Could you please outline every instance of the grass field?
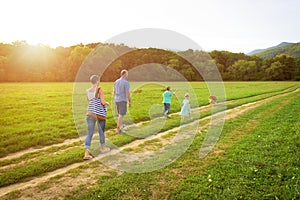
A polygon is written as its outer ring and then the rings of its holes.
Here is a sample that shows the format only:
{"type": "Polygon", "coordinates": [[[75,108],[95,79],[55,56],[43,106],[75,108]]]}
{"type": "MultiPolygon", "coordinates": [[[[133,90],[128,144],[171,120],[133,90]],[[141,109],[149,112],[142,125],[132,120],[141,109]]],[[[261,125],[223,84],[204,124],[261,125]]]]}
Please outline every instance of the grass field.
{"type": "MultiPolygon", "coordinates": [[[[0,156],[2,157],[8,154],[32,147],[40,147],[61,142],[66,139],[77,138],[78,134],[74,124],[72,109],[72,101],[73,83],[9,83],[7,84],[0,84],[1,95],[0,100],[1,105],[0,122],[1,126],[0,135],[1,142],[0,149],[0,156]]],[[[295,86],[294,82],[253,82],[245,83],[235,82],[233,83],[225,83],[227,100],[240,99],[283,90],[295,86]]],[[[133,93],[133,105],[130,114],[136,122],[149,119],[149,108],[154,104],[161,104],[164,87],[156,84],[154,85],[147,85],[140,89],[139,93],[133,93]]],[[[199,99],[191,99],[193,105],[195,105],[194,101],[198,101],[198,105],[202,106],[208,103],[207,97],[208,93],[205,83],[191,83],[198,98],[199,99]]],[[[105,92],[107,101],[111,103],[112,93],[112,83],[103,83],[101,86],[105,92]]],[[[116,123],[112,115],[112,109],[109,109],[107,124],[107,129],[114,128],[116,123]]],[[[179,90],[178,98],[182,100],[185,90],[180,88],[180,83],[173,83],[172,87],[179,90]]],[[[171,108],[171,112],[179,112],[181,101],[174,101],[171,108]]],[[[77,115],[74,117],[81,118],[82,125],[85,121],[85,107],[80,108],[83,110],[82,115],[77,115]]],[[[89,84],[85,84],[86,86],[82,91],[82,101],[85,102],[85,88],[89,88],[89,84]]],[[[85,135],[85,129],[83,128],[80,133],[85,135]]]]}
{"type": "MultiPolygon", "coordinates": [[[[189,149],[178,159],[170,165],[157,171],[139,174],[125,173],[121,175],[114,173],[103,176],[97,176],[97,184],[89,190],[84,184],[64,194],[63,198],[98,199],[222,199],[295,199],[300,198],[299,178],[300,117],[299,113],[300,97],[299,92],[295,92],[300,86],[299,82],[225,82],[227,108],[231,109],[254,102],[278,96],[278,98],[270,100],[258,107],[232,119],[226,121],[225,125],[220,138],[213,151],[203,159],[199,159],[199,149],[205,136],[205,130],[199,131],[189,149]]],[[[81,83],[74,95],[73,91],[74,83],[1,83],[0,88],[1,93],[0,102],[1,111],[0,116],[0,158],[0,187],[5,187],[15,183],[27,182],[52,171],[77,163],[82,163],[83,149],[82,141],[78,140],[79,136],[84,137],[86,133],[85,116],[85,110],[87,105],[84,94],[89,84],[81,83]],[[29,149],[42,149],[19,155],[10,159],[4,159],[10,154],[29,149]],[[75,142],[62,143],[69,139],[75,142]]],[[[205,107],[208,103],[207,97],[209,93],[205,83],[191,82],[192,91],[181,83],[131,83],[133,105],[126,120],[126,124],[146,122],[140,126],[129,128],[130,135],[116,135],[113,130],[115,125],[113,104],[108,110],[107,129],[106,133],[108,141],[120,147],[142,138],[146,138],[182,125],[181,117],[177,114],[185,92],[194,92],[196,96],[190,100],[193,107],[205,107]],[[171,108],[173,114],[159,130],[155,130],[155,119],[161,115],[161,104],[164,85],[171,85],[173,89],[178,89],[171,108]]],[[[156,150],[164,146],[164,142],[173,137],[174,131],[164,136],[164,140],[158,139],[149,140],[137,147],[129,147],[126,151],[140,152],[146,149],[150,151],[156,150]]],[[[105,92],[106,100],[112,103],[112,83],[104,83],[100,85],[105,92]]],[[[210,109],[204,110],[199,113],[194,113],[192,121],[184,122],[188,123],[212,114],[210,109]]],[[[22,192],[14,192],[7,196],[8,199],[19,198],[22,192]]],[[[98,144],[94,144],[95,150],[98,144]]]]}
{"type": "Polygon", "coordinates": [[[299,190],[300,160],[299,147],[300,143],[299,126],[299,113],[294,113],[300,108],[299,93],[296,97],[289,96],[269,103],[243,116],[227,122],[224,128],[223,134],[216,148],[211,155],[202,160],[198,158],[198,149],[204,137],[200,135],[196,137],[194,142],[185,154],[171,165],[161,170],[155,172],[142,174],[134,174],[126,173],[120,176],[103,177],[99,182],[96,188],[78,197],[78,199],[198,199],[298,199],[300,196],[299,190]],[[282,124],[282,118],[287,120],[282,124]],[[291,110],[296,111],[291,114],[291,110]],[[272,131],[277,128],[276,132],[272,131]],[[272,115],[269,111],[273,111],[272,115]]]}

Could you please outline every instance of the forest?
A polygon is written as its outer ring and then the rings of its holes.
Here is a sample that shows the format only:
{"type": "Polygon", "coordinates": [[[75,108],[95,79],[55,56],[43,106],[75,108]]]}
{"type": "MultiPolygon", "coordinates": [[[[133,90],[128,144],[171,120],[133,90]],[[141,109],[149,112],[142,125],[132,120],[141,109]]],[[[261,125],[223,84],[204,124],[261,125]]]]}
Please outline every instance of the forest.
{"type": "Polygon", "coordinates": [[[88,44],[78,44],[73,46],[52,48],[46,45],[30,45],[25,41],[15,41],[10,44],[0,43],[0,82],[61,82],[88,81],[88,77],[92,74],[97,73],[102,74],[101,81],[113,81],[119,77],[120,70],[124,68],[129,70],[140,66],[138,72],[144,74],[140,77],[136,77],[136,81],[151,80],[157,80],[178,81],[178,74],[172,72],[176,71],[189,81],[217,80],[215,76],[217,68],[224,81],[281,81],[300,80],[300,58],[282,54],[277,55],[271,58],[263,58],[253,55],[249,56],[243,53],[234,53],[226,51],[216,51],[206,52],[198,50],[175,51],[152,48],[137,48],[129,47],[123,44],[92,43],[88,44]]]}

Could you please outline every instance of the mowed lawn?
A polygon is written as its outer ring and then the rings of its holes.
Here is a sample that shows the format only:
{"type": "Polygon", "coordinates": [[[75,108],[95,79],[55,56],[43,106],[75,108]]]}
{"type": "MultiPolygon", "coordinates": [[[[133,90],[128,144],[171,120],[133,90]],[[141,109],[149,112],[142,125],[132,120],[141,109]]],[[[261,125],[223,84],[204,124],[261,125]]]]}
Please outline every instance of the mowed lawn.
{"type": "MultiPolygon", "coordinates": [[[[90,83],[49,83],[0,83],[0,89],[1,93],[0,100],[0,137],[1,141],[0,146],[0,157],[6,156],[10,153],[16,152],[33,147],[36,148],[62,142],[67,139],[78,138],[78,130],[81,136],[85,134],[85,111],[87,104],[85,97],[85,92],[86,88],[90,87],[90,83]],[[73,113],[72,107],[73,99],[79,100],[75,96],[81,97],[80,105],[74,103],[73,108],[80,107],[80,113],[73,113]],[[76,121],[77,127],[75,125],[76,121]]],[[[187,88],[185,84],[173,82],[174,83],[131,83],[131,88],[133,105],[128,116],[135,122],[150,120],[149,111],[153,105],[162,106],[162,95],[166,85],[170,85],[172,88],[177,90],[176,97],[173,98],[173,102],[171,108],[171,112],[176,112],[180,111],[180,106],[186,92],[192,93],[197,96],[191,99],[191,103],[193,107],[207,105],[209,92],[205,83],[201,82],[193,82],[189,83],[192,88],[187,88]]],[[[265,94],[278,91],[282,91],[289,88],[297,87],[300,84],[296,82],[224,82],[227,100],[241,99],[261,94],[265,94]]],[[[115,117],[113,117],[114,109],[112,98],[113,88],[113,83],[100,83],[104,91],[107,101],[112,104],[108,110],[107,129],[115,128],[115,117]]],[[[155,112],[158,113],[161,111],[156,109],[155,112]]]]}

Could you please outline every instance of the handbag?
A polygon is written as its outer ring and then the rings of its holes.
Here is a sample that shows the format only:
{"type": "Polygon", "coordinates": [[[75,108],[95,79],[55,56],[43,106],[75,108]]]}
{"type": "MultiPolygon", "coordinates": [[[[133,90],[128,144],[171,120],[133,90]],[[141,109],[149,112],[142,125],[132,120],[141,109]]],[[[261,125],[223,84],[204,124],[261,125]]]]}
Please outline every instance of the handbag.
{"type": "Polygon", "coordinates": [[[92,98],[89,102],[88,110],[87,115],[90,116],[91,116],[100,120],[106,120],[106,108],[101,102],[100,98],[92,98]]]}

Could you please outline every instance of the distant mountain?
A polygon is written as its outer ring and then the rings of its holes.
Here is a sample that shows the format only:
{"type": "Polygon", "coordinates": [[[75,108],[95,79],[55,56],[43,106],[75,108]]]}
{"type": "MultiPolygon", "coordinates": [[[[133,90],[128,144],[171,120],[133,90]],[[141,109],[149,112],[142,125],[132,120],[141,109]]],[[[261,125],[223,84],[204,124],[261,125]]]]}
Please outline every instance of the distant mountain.
{"type": "Polygon", "coordinates": [[[258,51],[255,53],[249,55],[255,55],[262,58],[271,58],[275,57],[280,54],[285,54],[295,58],[300,58],[300,43],[291,43],[283,42],[276,46],[265,49],[258,51]]]}
{"type": "Polygon", "coordinates": [[[247,55],[249,55],[250,56],[260,52],[264,50],[265,49],[257,49],[255,50],[254,50],[246,54],[247,55]]]}
{"type": "Polygon", "coordinates": [[[287,46],[295,43],[282,42],[282,43],[279,44],[279,45],[271,47],[264,49],[257,49],[252,51],[246,54],[249,55],[253,55],[258,53],[264,51],[280,47],[287,46]]]}
{"type": "Polygon", "coordinates": [[[287,46],[293,44],[294,44],[296,43],[283,42],[278,45],[274,47],[277,47],[287,46]]]}

